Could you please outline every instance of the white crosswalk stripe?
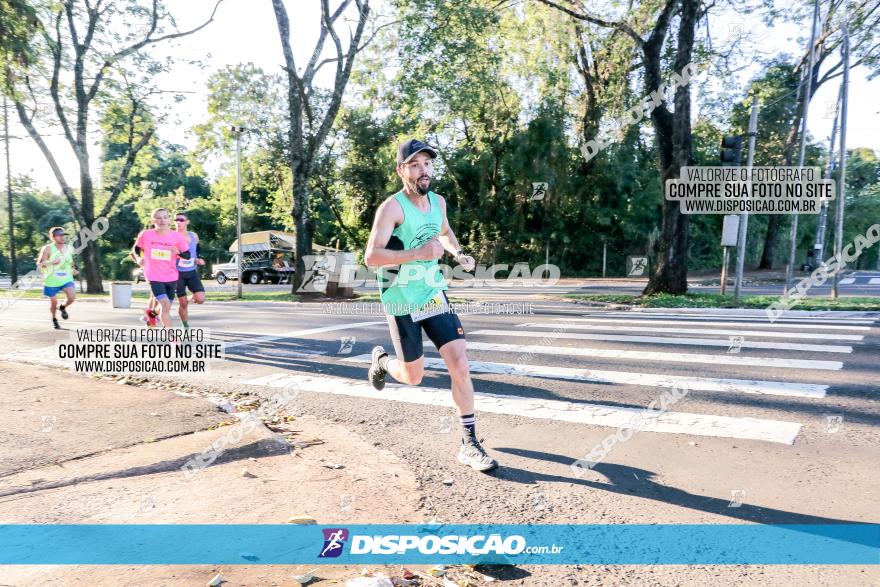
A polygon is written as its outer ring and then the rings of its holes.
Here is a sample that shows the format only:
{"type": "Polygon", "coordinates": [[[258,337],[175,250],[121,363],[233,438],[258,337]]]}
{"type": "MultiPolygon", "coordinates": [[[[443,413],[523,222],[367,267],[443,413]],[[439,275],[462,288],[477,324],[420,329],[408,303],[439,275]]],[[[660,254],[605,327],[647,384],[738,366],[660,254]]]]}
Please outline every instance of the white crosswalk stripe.
{"type": "MultiPolygon", "coordinates": [[[[836,330],[869,331],[872,327],[859,325],[848,326],[836,324],[814,324],[770,323],[769,321],[750,323],[736,322],[702,321],[656,320],[628,319],[626,323],[628,329],[633,330],[630,325],[636,324],[647,325],[715,326],[721,326],[731,328],[781,328],[811,330],[836,330]]],[[[554,321],[570,323],[591,323],[616,328],[620,328],[620,321],[600,318],[554,318],[554,321]]],[[[736,334],[747,334],[756,336],[804,337],[798,333],[755,331],[741,331],[736,334]]],[[[863,335],[831,335],[824,333],[814,333],[813,336],[837,340],[863,340],[863,335]]],[[[701,330],[700,332],[712,333],[712,330],[701,330]]]]}
{"type": "MultiPolygon", "coordinates": [[[[708,313],[704,314],[633,311],[621,312],[589,311],[585,310],[582,314],[585,318],[598,316],[611,319],[622,318],[628,320],[636,318],[643,319],[652,319],[656,318],[673,319],[680,321],[694,321],[719,320],[742,322],[754,322],[769,323],[766,314],[762,313],[753,315],[737,316],[726,314],[720,314],[708,313]]],[[[772,324],[776,325],[788,323],[806,323],[810,325],[831,324],[873,325],[878,319],[869,317],[835,316],[796,316],[786,315],[775,320],[772,324]]]]}
{"type": "Polygon", "coordinates": [[[839,370],[844,366],[840,361],[803,360],[760,357],[748,357],[730,354],[719,354],[715,355],[686,353],[671,353],[593,348],[576,348],[541,345],[520,345],[497,343],[468,342],[468,349],[514,353],[541,354],[576,356],[617,359],[630,359],[642,362],[651,361],[682,363],[697,363],[719,365],[728,365],[770,367],[792,369],[839,370]]]}
{"type": "MultiPolygon", "coordinates": [[[[474,398],[476,411],[618,428],[631,425],[636,417],[641,416],[645,425],[640,430],[647,432],[660,432],[756,440],[786,444],[793,444],[802,424],[767,419],[745,418],[642,409],[492,394],[476,392],[474,398]]],[[[388,384],[383,390],[377,391],[368,383],[346,378],[327,376],[275,374],[242,382],[245,384],[367,398],[425,405],[451,406],[449,391],[445,389],[388,384]]]]}
{"type": "MultiPolygon", "coordinates": [[[[629,385],[639,385],[670,388],[680,384],[687,384],[691,390],[817,398],[825,397],[828,385],[718,378],[660,375],[646,373],[557,367],[542,365],[527,365],[469,360],[470,372],[503,375],[511,375],[570,380],[606,384],[611,383],[629,385]]],[[[446,365],[442,359],[424,357],[425,367],[432,370],[445,371],[446,365]]],[[[369,364],[371,360],[369,353],[342,359],[348,362],[369,364]]]]}
{"type": "MultiPolygon", "coordinates": [[[[649,343],[667,345],[681,345],[727,347],[731,346],[731,340],[700,338],[638,336],[604,334],[590,334],[563,332],[547,332],[499,330],[484,329],[473,331],[475,335],[538,338],[549,336],[559,339],[568,339],[592,341],[627,342],[649,343]]],[[[780,349],[780,343],[745,340],[741,342],[741,348],[768,349],[813,352],[849,353],[853,350],[851,346],[792,343],[788,342],[784,343],[784,348],[780,349]]]]}
{"type": "MultiPolygon", "coordinates": [[[[671,328],[661,327],[657,328],[645,326],[633,326],[628,323],[626,327],[627,331],[673,334],[711,334],[729,336],[800,339],[818,339],[848,341],[858,342],[863,340],[863,335],[831,334],[824,333],[820,334],[800,332],[780,332],[753,330],[685,328],[671,328]]],[[[610,322],[606,325],[571,323],[566,323],[561,324],[557,323],[548,324],[542,323],[524,323],[516,326],[520,328],[563,328],[567,330],[589,330],[593,331],[614,330],[619,330],[621,325],[610,322]]]]}
{"type": "MultiPolygon", "coordinates": [[[[686,386],[695,398],[702,392],[774,396],[821,402],[833,382],[827,372],[844,369],[844,362],[793,355],[788,353],[850,353],[863,342],[876,321],[867,316],[796,316],[771,323],[760,315],[732,315],[717,313],[595,313],[583,311],[573,317],[529,316],[528,321],[506,329],[475,329],[467,333],[470,373],[530,379],[552,379],[598,385],[667,388],[686,386]],[[779,380],[708,376],[707,371],[731,367],[746,371],[758,368],[779,372],[779,380]],[[706,347],[706,352],[665,352],[659,349],[670,344],[706,347]],[[604,363],[620,362],[620,367],[587,368],[598,360],[604,363]],[[735,338],[743,352],[727,352],[735,338]],[[698,377],[688,375],[695,365],[703,371],[698,377]],[[651,366],[663,365],[663,372],[651,372],[651,366]],[[513,344],[514,339],[529,339],[526,344],[513,344]]],[[[722,414],[655,411],[651,413],[644,431],[746,439],[793,444],[803,424],[775,414],[773,418],[737,417],[722,414]]],[[[477,380],[475,400],[476,411],[557,420],[593,426],[624,427],[642,409],[585,401],[569,401],[479,392],[481,385],[477,380]]],[[[391,378],[385,389],[378,393],[366,381],[321,375],[277,374],[246,382],[275,387],[290,385],[312,392],[351,395],[382,400],[451,407],[448,389],[393,384],[391,378]]],[[[446,365],[426,339],[424,368],[445,373],[446,365]]],[[[368,365],[372,359],[367,353],[338,359],[342,363],[368,365]]]]}

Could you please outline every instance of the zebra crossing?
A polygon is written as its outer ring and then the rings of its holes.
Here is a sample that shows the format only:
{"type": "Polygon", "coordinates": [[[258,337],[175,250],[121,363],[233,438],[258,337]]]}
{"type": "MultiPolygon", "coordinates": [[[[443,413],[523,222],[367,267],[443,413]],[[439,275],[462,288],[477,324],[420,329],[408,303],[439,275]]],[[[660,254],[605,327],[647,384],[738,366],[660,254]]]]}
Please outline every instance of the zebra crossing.
{"type": "MultiPolygon", "coordinates": [[[[569,401],[481,391],[481,375],[505,376],[521,388],[531,380],[560,380],[628,389],[636,387],[671,388],[685,385],[689,392],[715,392],[720,396],[776,396],[821,402],[835,381],[834,373],[846,369],[846,360],[869,338],[875,319],[863,316],[790,316],[771,323],[758,314],[735,315],[705,311],[698,314],[668,312],[583,312],[562,317],[529,316],[529,321],[512,324],[505,328],[473,328],[468,330],[468,356],[474,382],[476,411],[571,422],[591,426],[619,427],[645,409],[590,401],[569,401]],[[743,372],[760,378],[740,378],[743,372]],[[693,369],[706,370],[696,376],[693,369]]],[[[758,440],[793,445],[804,423],[794,413],[788,420],[673,411],[649,412],[645,431],[758,440]]],[[[273,387],[293,386],[306,391],[357,396],[379,400],[443,406],[450,406],[448,389],[390,383],[379,393],[363,380],[329,376],[286,372],[250,379],[245,383],[273,387]]],[[[447,368],[426,340],[425,369],[443,372],[447,368]]],[[[341,363],[367,365],[371,360],[369,354],[337,357],[341,363]]]]}
{"type": "Polygon", "coordinates": [[[849,273],[838,281],[838,285],[848,285],[875,286],[880,285],[880,271],[855,271],[849,273]]]}

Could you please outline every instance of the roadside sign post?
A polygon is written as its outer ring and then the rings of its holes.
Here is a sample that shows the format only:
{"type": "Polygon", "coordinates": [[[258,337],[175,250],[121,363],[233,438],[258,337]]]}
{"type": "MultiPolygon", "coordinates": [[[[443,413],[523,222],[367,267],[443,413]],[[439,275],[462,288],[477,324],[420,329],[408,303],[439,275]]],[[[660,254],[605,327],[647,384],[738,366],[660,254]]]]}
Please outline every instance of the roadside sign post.
{"type": "Polygon", "coordinates": [[[729,247],[736,247],[738,243],[739,221],[740,219],[738,215],[725,215],[723,221],[721,244],[722,248],[722,264],[720,292],[723,296],[726,292],[729,258],[729,247]]]}

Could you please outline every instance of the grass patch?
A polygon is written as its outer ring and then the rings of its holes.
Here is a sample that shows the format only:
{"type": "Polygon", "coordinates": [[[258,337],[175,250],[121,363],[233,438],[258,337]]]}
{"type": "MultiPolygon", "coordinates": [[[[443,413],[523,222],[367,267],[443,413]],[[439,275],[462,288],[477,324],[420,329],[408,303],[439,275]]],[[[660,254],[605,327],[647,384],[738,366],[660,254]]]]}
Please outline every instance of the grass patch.
{"type": "MultiPolygon", "coordinates": [[[[626,305],[645,308],[734,308],[763,309],[780,300],[780,296],[762,295],[740,297],[740,304],[734,304],[732,295],[700,293],[688,293],[683,295],[661,294],[647,296],[628,294],[567,294],[562,297],[576,300],[626,305]]],[[[791,309],[796,310],[836,310],[859,311],[880,311],[880,297],[843,297],[836,299],[821,297],[807,297],[791,309]]]]}
{"type": "Polygon", "coordinates": [[[222,302],[227,301],[276,301],[297,302],[301,300],[299,295],[291,294],[289,290],[277,291],[269,291],[249,292],[243,290],[241,299],[238,299],[234,292],[206,292],[206,300],[222,302]]]}
{"type": "MultiPolygon", "coordinates": [[[[264,291],[250,292],[243,290],[241,299],[237,298],[235,292],[217,291],[206,291],[206,301],[219,302],[242,301],[280,301],[295,302],[300,301],[299,296],[292,294],[287,290],[281,291],[264,291]]],[[[147,291],[137,291],[132,293],[132,298],[145,300],[149,297],[147,291]]]]}

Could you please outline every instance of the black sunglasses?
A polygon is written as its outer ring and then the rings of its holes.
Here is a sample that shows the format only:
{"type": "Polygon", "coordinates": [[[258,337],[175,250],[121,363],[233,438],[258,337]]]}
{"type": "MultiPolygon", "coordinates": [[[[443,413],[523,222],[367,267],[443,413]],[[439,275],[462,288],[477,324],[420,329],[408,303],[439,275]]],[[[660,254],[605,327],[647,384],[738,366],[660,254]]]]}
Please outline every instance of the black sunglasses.
{"type": "Polygon", "coordinates": [[[178,222],[184,222],[188,219],[184,218],[175,218],[175,221],[178,222]]]}

